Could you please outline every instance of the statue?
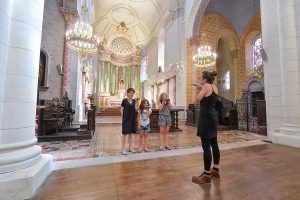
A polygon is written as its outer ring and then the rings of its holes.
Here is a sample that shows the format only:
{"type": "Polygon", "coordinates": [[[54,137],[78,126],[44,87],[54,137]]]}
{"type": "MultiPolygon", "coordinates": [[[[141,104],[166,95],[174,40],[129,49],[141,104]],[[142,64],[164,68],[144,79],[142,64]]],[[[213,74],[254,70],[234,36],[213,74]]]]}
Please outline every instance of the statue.
{"type": "Polygon", "coordinates": [[[69,99],[67,91],[65,91],[65,93],[63,97],[62,98],[64,101],[68,101],[69,99]]]}
{"type": "Polygon", "coordinates": [[[123,79],[122,78],[119,82],[118,89],[118,97],[119,99],[123,99],[125,96],[125,83],[123,79]]]}
{"type": "Polygon", "coordinates": [[[154,100],[152,98],[151,103],[152,109],[155,109],[156,108],[156,104],[154,100]]]}

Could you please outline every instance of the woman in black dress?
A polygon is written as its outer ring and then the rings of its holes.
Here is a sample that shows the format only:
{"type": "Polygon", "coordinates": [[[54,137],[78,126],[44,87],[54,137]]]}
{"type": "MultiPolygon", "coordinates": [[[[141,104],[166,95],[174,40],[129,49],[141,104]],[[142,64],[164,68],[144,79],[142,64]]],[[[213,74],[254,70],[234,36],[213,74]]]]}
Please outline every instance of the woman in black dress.
{"type": "Polygon", "coordinates": [[[128,135],[129,151],[133,153],[135,152],[132,147],[132,134],[137,132],[136,131],[136,111],[138,111],[140,98],[133,99],[133,98],[135,91],[133,88],[129,88],[128,90],[127,88],[127,97],[123,99],[121,106],[122,122],[122,135],[121,142],[122,147],[121,152],[123,155],[127,155],[127,153],[125,149],[125,145],[126,135],[128,135]]]}
{"type": "Polygon", "coordinates": [[[215,109],[218,97],[218,91],[217,87],[213,85],[214,77],[218,74],[215,72],[209,72],[205,71],[199,78],[197,88],[199,92],[196,98],[196,101],[200,101],[200,114],[198,126],[197,134],[201,139],[202,146],[203,150],[204,168],[204,172],[199,176],[192,176],[192,182],[200,184],[207,183],[211,183],[211,177],[220,178],[219,169],[220,153],[217,140],[217,133],[218,117],[216,109],[215,109]],[[214,164],[212,170],[211,167],[212,158],[211,147],[213,152],[213,160],[214,164]]]}

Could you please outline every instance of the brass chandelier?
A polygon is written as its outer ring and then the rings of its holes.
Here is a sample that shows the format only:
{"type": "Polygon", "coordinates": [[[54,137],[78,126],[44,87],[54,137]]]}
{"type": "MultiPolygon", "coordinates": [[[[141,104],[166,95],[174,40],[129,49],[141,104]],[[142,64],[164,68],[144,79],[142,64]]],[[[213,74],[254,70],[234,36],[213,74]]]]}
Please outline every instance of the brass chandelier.
{"type": "Polygon", "coordinates": [[[214,66],[216,62],[217,54],[214,52],[212,50],[210,45],[205,44],[205,34],[202,34],[203,41],[204,45],[201,45],[198,49],[196,54],[192,57],[195,67],[209,67],[214,66]]]}
{"type": "Polygon", "coordinates": [[[85,1],[85,4],[81,6],[82,18],[82,20],[77,21],[74,25],[72,29],[68,30],[66,33],[66,43],[69,48],[78,53],[81,55],[87,55],[94,54],[98,51],[99,43],[100,45],[100,40],[98,36],[93,33],[93,29],[91,25],[88,22],[88,17],[87,12],[88,14],[88,9],[85,1]]]}

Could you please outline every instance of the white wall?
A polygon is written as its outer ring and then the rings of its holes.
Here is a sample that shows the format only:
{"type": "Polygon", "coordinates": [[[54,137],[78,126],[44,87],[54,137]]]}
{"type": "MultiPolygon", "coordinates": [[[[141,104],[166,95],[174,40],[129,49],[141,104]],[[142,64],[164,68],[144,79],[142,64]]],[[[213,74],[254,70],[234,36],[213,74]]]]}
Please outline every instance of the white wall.
{"type": "Polygon", "coordinates": [[[175,21],[166,27],[165,38],[165,69],[169,67],[168,66],[173,64],[179,61],[180,60],[179,55],[179,42],[178,23],[178,19],[175,20],[175,21]]]}
{"type": "Polygon", "coordinates": [[[148,77],[149,77],[153,74],[157,73],[158,71],[158,45],[157,38],[154,38],[149,44],[147,47],[148,55],[148,77]]]}

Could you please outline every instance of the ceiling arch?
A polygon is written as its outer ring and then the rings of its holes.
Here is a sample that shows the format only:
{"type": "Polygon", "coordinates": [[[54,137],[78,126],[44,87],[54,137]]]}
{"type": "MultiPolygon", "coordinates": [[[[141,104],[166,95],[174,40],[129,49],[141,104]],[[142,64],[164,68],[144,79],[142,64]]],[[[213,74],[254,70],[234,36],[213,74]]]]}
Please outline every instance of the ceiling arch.
{"type": "Polygon", "coordinates": [[[165,11],[167,11],[169,6],[174,0],[94,0],[95,27],[95,32],[99,35],[103,37],[104,36],[108,38],[112,35],[117,34],[117,27],[123,20],[128,28],[128,33],[132,41],[133,41],[137,44],[146,44],[150,39],[152,33],[161,20],[164,15],[165,11]]]}

